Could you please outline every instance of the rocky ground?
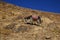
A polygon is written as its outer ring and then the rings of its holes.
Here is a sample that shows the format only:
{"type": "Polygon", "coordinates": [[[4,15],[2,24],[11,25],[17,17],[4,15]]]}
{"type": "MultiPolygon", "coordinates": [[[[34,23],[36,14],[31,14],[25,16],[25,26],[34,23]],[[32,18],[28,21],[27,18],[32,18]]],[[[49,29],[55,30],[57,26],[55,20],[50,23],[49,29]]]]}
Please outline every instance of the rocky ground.
{"type": "Polygon", "coordinates": [[[60,14],[50,13],[52,12],[44,12],[36,10],[29,9],[27,8],[19,7],[15,5],[10,4],[2,2],[0,2],[0,40],[60,40],[60,14]],[[41,17],[42,23],[41,22],[40,26],[33,25],[25,24],[24,21],[24,17],[26,17],[30,15],[35,15],[33,14],[39,15],[41,17]]]}

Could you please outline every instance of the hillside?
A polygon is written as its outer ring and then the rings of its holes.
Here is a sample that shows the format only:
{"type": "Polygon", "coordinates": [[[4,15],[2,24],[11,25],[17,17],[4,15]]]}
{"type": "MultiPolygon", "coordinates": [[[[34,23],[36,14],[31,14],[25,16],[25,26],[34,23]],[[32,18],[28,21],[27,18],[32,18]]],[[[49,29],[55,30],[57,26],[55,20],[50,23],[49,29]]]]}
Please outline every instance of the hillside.
{"type": "Polygon", "coordinates": [[[9,3],[0,2],[0,39],[3,40],[60,40],[60,14],[50,12],[46,12],[35,10],[30,9],[16,6],[17,5],[7,4],[9,3]],[[24,17],[28,17],[30,15],[35,15],[33,14],[39,15],[41,17],[42,23],[41,22],[40,26],[33,25],[27,24],[24,23],[24,17]]]}

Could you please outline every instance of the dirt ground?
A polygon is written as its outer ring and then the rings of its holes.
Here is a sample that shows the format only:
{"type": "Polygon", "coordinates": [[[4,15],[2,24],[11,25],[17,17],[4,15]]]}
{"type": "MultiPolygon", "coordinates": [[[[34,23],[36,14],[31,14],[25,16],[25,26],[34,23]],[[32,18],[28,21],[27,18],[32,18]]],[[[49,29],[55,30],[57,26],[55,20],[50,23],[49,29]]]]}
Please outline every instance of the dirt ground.
{"type": "Polygon", "coordinates": [[[46,12],[35,10],[30,9],[16,6],[17,5],[7,4],[9,3],[0,2],[0,40],[60,40],[60,14],[50,13],[52,12],[46,12]],[[41,17],[42,23],[41,22],[40,26],[33,25],[25,24],[24,21],[24,17],[26,17],[30,15],[35,15],[33,14],[39,15],[41,17]]]}

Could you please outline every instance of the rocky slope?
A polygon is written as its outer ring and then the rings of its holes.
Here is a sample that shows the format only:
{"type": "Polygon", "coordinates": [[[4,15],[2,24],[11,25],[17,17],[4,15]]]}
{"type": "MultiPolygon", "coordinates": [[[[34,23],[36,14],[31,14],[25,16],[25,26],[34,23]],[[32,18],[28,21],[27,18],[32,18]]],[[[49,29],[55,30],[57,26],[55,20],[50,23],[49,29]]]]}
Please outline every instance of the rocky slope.
{"type": "Polygon", "coordinates": [[[44,12],[36,10],[29,9],[16,6],[17,5],[7,4],[9,3],[0,2],[0,39],[3,40],[60,40],[60,14],[57,14],[49,12],[44,12]],[[35,15],[33,14],[39,15],[41,18],[42,22],[40,26],[33,25],[25,24],[24,21],[24,17],[26,17],[30,15],[35,15]]]}

